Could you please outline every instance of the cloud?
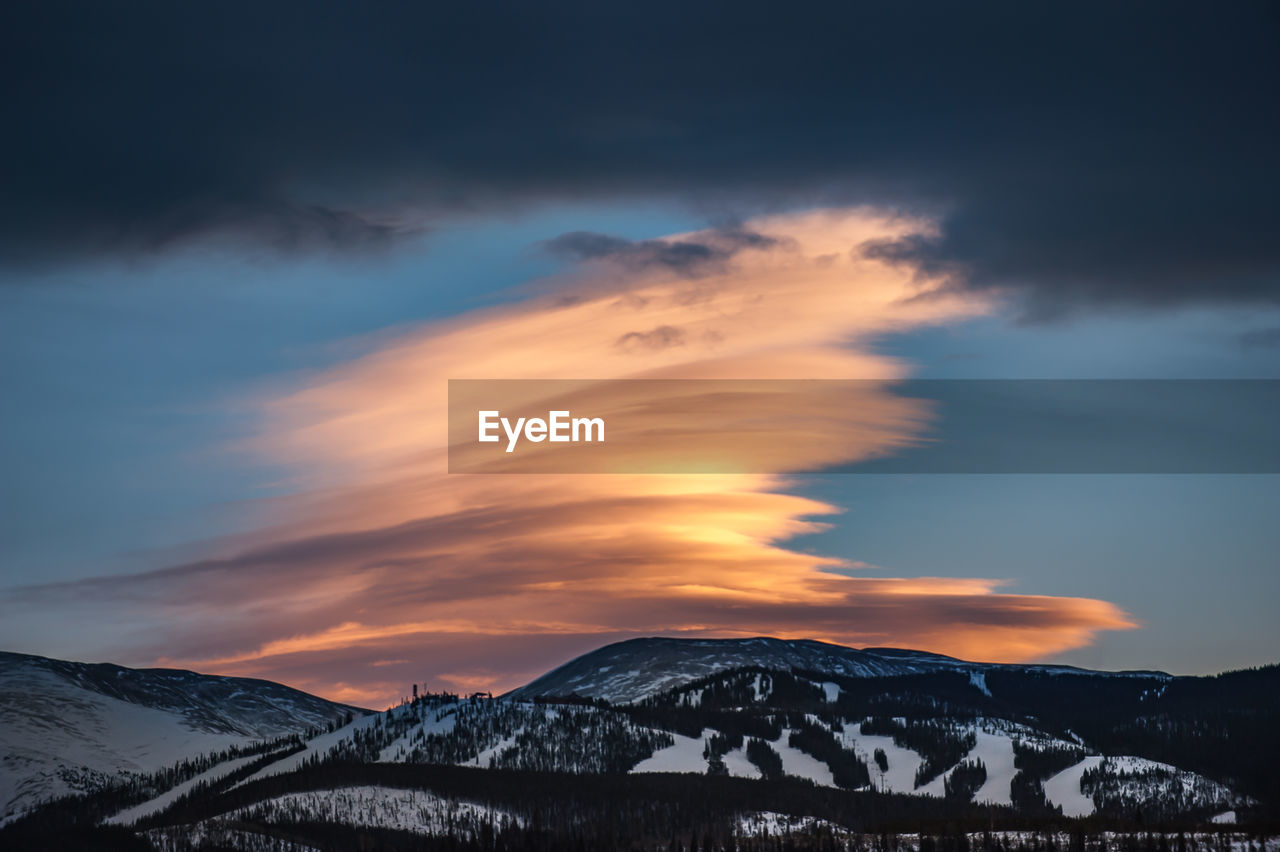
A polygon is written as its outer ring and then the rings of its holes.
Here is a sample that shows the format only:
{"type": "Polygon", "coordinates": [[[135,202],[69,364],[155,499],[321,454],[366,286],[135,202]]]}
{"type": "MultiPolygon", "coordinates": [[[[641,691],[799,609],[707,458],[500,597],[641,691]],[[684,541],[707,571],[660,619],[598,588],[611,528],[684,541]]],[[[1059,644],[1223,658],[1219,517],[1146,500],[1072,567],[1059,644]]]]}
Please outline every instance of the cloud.
{"type": "MultiPolygon", "coordinates": [[[[697,283],[702,297],[690,300],[684,272],[661,264],[642,266],[593,290],[597,268],[590,263],[561,283],[578,295],[567,302],[555,293],[409,330],[356,360],[331,368],[254,401],[263,428],[247,449],[295,470],[294,494],[271,503],[272,525],[221,548],[224,554],[127,577],[104,577],[13,592],[6,618],[78,605],[128,613],[130,628],[100,641],[146,662],[274,678],[325,694],[375,704],[393,701],[411,681],[500,690],[606,641],[640,635],[809,637],[859,645],[900,645],[994,660],[1027,660],[1087,644],[1098,631],[1133,627],[1130,616],[1106,601],[1012,593],[996,578],[882,578],[851,558],[802,552],[787,543],[825,528],[839,508],[797,494],[783,472],[890,453],[914,440],[931,415],[928,406],[892,392],[904,366],[871,351],[870,340],[888,332],[957,321],[990,310],[986,302],[891,264],[865,258],[849,247],[931,230],[929,224],[858,208],[752,220],[751,229],[774,238],[771,251],[739,253],[697,283]],[[635,428],[657,433],[693,398],[652,398],[654,384],[633,379],[863,378],[861,396],[834,416],[822,397],[780,399],[745,383],[753,428],[690,448],[678,433],[657,451],[750,458],[759,474],[448,474],[448,379],[561,379],[566,375],[590,380],[592,412],[640,411],[635,428]],[[618,346],[635,328],[682,328],[684,345],[618,346]]],[[[544,383],[512,382],[513,392],[531,388],[529,404],[546,404],[544,383]]],[[[717,398],[701,382],[684,382],[688,395],[711,393],[730,410],[745,400],[717,398]]],[[[707,234],[671,238],[698,243],[707,234]]]]}
{"type": "Polygon", "coordinates": [[[668,325],[662,325],[645,332],[628,332],[619,338],[616,345],[624,348],[633,346],[646,349],[661,349],[671,346],[684,345],[685,341],[684,331],[679,328],[668,325]]]}
{"type": "Polygon", "coordinates": [[[1249,351],[1260,349],[1280,348],[1280,328],[1265,328],[1257,329],[1242,333],[1238,337],[1238,341],[1242,349],[1249,351]]]}
{"type": "MultiPolygon", "coordinates": [[[[634,199],[677,200],[720,220],[821,204],[867,203],[942,217],[937,237],[904,245],[915,263],[962,271],[958,286],[1012,291],[1034,318],[1094,307],[1277,301],[1280,266],[1276,110],[1280,89],[1273,3],[1241,2],[1211,13],[1198,3],[1031,5],[792,5],[784,13],[736,4],[586,4],[373,8],[334,2],[173,5],[142,2],[116,8],[54,1],[9,9],[4,44],[13,82],[4,95],[9,132],[0,141],[6,172],[0,216],[0,249],[10,264],[51,263],[114,252],[146,252],[219,234],[279,247],[360,246],[413,233],[456,215],[509,212],[546,202],[634,199]]],[[[706,246],[634,244],[581,233],[558,241],[560,249],[698,269],[706,246]]]]}
{"type": "Polygon", "coordinates": [[[688,275],[692,277],[724,269],[724,264],[736,254],[746,249],[767,250],[775,246],[776,238],[736,228],[726,228],[703,232],[696,241],[689,239],[636,241],[592,232],[576,231],[546,241],[542,244],[548,251],[580,260],[602,260],[618,264],[633,272],[656,266],[688,275]]]}

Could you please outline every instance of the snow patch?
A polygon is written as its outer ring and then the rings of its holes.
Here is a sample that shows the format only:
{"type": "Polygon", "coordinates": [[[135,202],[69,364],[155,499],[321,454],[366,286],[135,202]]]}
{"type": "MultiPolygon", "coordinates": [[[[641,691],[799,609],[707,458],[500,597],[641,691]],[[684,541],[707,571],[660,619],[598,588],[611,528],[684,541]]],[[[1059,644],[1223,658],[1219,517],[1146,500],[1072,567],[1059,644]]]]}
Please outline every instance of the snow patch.
{"type": "Polygon", "coordinates": [[[899,747],[890,736],[863,734],[860,723],[856,725],[846,725],[844,731],[840,736],[844,745],[853,749],[868,767],[874,787],[882,792],[917,793],[914,783],[916,773],[923,760],[915,751],[899,747]],[[877,749],[883,750],[887,758],[888,770],[882,771],[873,756],[877,749]]]}
{"type": "Polygon", "coordinates": [[[836,787],[833,777],[827,764],[804,752],[788,745],[789,730],[784,729],[781,737],[771,744],[781,757],[784,774],[808,779],[822,786],[836,787]]]}
{"type": "Polygon", "coordinates": [[[163,811],[199,784],[211,782],[223,777],[261,758],[261,755],[253,755],[219,764],[192,778],[175,786],[164,793],[152,799],[121,811],[105,820],[108,824],[131,825],[141,819],[163,811]]]}
{"type": "Polygon", "coordinates": [[[693,738],[674,733],[675,744],[659,750],[632,768],[631,773],[671,772],[704,774],[708,763],[703,755],[705,739],[710,737],[713,732],[705,729],[701,738],[693,738]]]}
{"type": "Polygon", "coordinates": [[[476,836],[481,822],[508,820],[516,825],[522,822],[515,815],[466,801],[447,799],[426,791],[375,786],[358,786],[337,789],[286,794],[234,812],[227,817],[232,820],[254,814],[319,820],[344,824],[385,828],[425,834],[450,834],[456,837],[476,836]]]}
{"type": "Polygon", "coordinates": [[[1061,806],[1064,815],[1071,817],[1083,817],[1094,813],[1095,805],[1091,798],[1084,795],[1081,789],[1081,779],[1085,771],[1098,767],[1104,759],[1101,755],[1088,756],[1078,763],[1056,774],[1044,782],[1043,786],[1046,798],[1050,804],[1061,806]]]}
{"type": "Polygon", "coordinates": [[[970,760],[979,759],[986,766],[987,780],[975,793],[974,802],[1002,805],[1012,805],[1011,792],[1012,779],[1018,770],[1014,764],[1013,739],[1005,732],[992,732],[980,729],[975,732],[976,743],[965,759],[970,760]]]}

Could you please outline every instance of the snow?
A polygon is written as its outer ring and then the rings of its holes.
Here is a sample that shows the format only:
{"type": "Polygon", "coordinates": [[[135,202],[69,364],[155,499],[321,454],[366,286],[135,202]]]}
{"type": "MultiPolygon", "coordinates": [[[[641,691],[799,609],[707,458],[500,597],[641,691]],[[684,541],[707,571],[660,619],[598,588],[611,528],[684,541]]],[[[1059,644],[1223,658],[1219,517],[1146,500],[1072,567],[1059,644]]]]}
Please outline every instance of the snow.
{"type": "MultiPolygon", "coordinates": [[[[407,754],[410,750],[413,739],[421,732],[426,735],[450,733],[453,729],[457,720],[455,713],[456,705],[450,705],[444,708],[428,707],[423,712],[425,718],[421,723],[408,729],[405,734],[395,740],[380,753],[379,762],[396,762],[401,758],[401,749],[407,754]]],[[[387,711],[393,713],[400,712],[397,710],[387,711]]],[[[407,712],[414,712],[411,707],[407,712]]]]}
{"type": "Polygon", "coordinates": [[[809,779],[822,786],[836,787],[831,771],[825,763],[802,751],[793,747],[788,744],[789,731],[784,729],[781,737],[771,744],[781,757],[785,774],[809,779]]]}
{"type": "Polygon", "coordinates": [[[148,773],[173,764],[187,757],[254,742],[251,737],[194,730],[180,714],[115,699],[80,687],[51,672],[31,665],[0,671],[0,797],[0,814],[16,813],[43,799],[92,786],[89,782],[134,773],[148,773]],[[85,784],[75,783],[77,777],[85,778],[85,784]]]}
{"type": "Polygon", "coordinates": [[[171,805],[196,786],[202,783],[211,782],[259,759],[263,755],[252,755],[221,763],[190,779],[175,786],[168,791],[152,799],[121,811],[105,820],[111,824],[130,825],[145,817],[158,813],[171,805]]]}
{"type": "Polygon", "coordinates": [[[509,736],[504,738],[493,745],[481,751],[472,759],[461,764],[485,768],[489,767],[492,760],[505,751],[515,745],[518,739],[524,732],[526,728],[522,727],[515,731],[509,736]]]}
{"type": "MultiPolygon", "coordinates": [[[[1085,816],[1095,812],[1095,802],[1081,791],[1081,780],[1085,771],[1100,767],[1108,781],[1104,786],[1105,796],[1136,800],[1169,798],[1195,802],[1198,806],[1224,808],[1240,802],[1240,798],[1224,786],[1192,772],[1178,769],[1168,764],[1133,756],[1095,756],[1090,757],[1050,778],[1044,785],[1046,797],[1051,803],[1061,805],[1066,816],[1085,816]]],[[[1229,809],[1222,816],[1233,813],[1229,809]]]]}
{"type": "Polygon", "coordinates": [[[846,834],[847,830],[826,820],[810,816],[794,816],[771,811],[760,811],[740,815],[738,819],[738,833],[743,836],[756,837],[761,835],[770,836],[777,836],[795,832],[807,831],[822,827],[827,828],[838,834],[846,834]]]}
{"type": "Polygon", "coordinates": [[[1140,773],[1156,770],[1171,772],[1179,772],[1177,768],[1169,764],[1138,757],[1126,756],[1113,756],[1106,759],[1108,766],[1117,772],[1140,773]]]}
{"type": "Polygon", "coordinates": [[[1210,821],[1215,824],[1235,824],[1237,821],[1237,815],[1234,810],[1230,810],[1216,815],[1210,821]]]}
{"type": "Polygon", "coordinates": [[[844,744],[852,748],[867,765],[875,788],[884,792],[907,793],[917,793],[914,784],[915,774],[922,762],[921,757],[913,751],[898,746],[889,736],[862,734],[860,723],[856,725],[846,725],[841,737],[844,744]],[[888,761],[888,771],[882,772],[873,757],[876,749],[883,749],[888,761]]]}
{"type": "MultiPolygon", "coordinates": [[[[0,672],[0,803],[13,808],[49,795],[87,787],[125,773],[153,771],[192,756],[255,741],[244,735],[214,734],[194,729],[178,712],[130,703],[95,692],[38,666],[13,666],[0,672]],[[80,771],[82,778],[58,772],[60,766],[80,771]]],[[[1132,777],[1112,780],[1124,795],[1162,794],[1166,790],[1196,795],[1205,812],[1219,812],[1214,822],[1231,823],[1241,799],[1202,777],[1138,757],[1089,757],[1045,781],[1046,798],[1070,817],[1094,813],[1094,802],[1080,791],[1083,772],[1101,766],[1109,773],[1126,773],[1132,777]],[[1170,778],[1143,777],[1158,770],[1169,772],[1170,778]]],[[[379,761],[401,761],[423,735],[449,733],[459,722],[458,705],[411,705],[360,718],[346,726],[308,741],[303,751],[275,761],[241,782],[292,771],[350,741],[352,735],[391,718],[408,728],[378,754],[379,761]]],[[[894,743],[892,737],[864,734],[860,723],[845,723],[837,738],[866,762],[874,789],[897,793],[942,796],[951,769],[916,789],[915,776],[923,761],[919,755],[894,743]],[[886,754],[888,766],[883,772],[873,757],[878,749],[886,754]]],[[[980,720],[973,728],[976,744],[964,759],[983,761],[988,777],[973,798],[978,802],[1009,805],[1014,766],[1013,738],[1031,729],[998,720],[980,720]]],[[[373,814],[392,823],[413,810],[414,819],[428,819],[446,800],[393,802],[385,807],[362,798],[379,787],[304,794],[312,799],[281,798],[280,807],[327,808],[335,812],[373,814]]],[[[706,773],[705,742],[715,731],[707,729],[698,738],[673,734],[674,743],[635,765],[633,773],[706,773]]],[[[221,763],[154,799],[115,814],[109,821],[125,825],[164,809],[196,785],[221,778],[261,758],[252,756],[221,763]]],[[[770,745],[779,753],[785,774],[834,788],[832,773],[825,763],[788,744],[789,729],[770,745]]],[[[607,677],[626,684],[639,677],[655,682],[654,671],[635,669],[624,659],[594,668],[587,679],[607,677]]],[[[523,729],[496,742],[498,734],[484,738],[489,745],[467,763],[482,767],[516,743],[523,729]]],[[[722,757],[730,775],[758,779],[760,772],[739,747],[722,757]]],[[[769,674],[743,672],[738,683],[749,686],[757,702],[769,698],[769,674]]],[[[988,695],[985,666],[953,662],[975,688],[988,695]]],[[[827,703],[839,701],[842,689],[836,682],[813,680],[827,703]]],[[[538,734],[540,720],[562,712],[554,708],[539,708],[525,721],[530,734],[538,734]]],[[[237,687],[226,699],[237,702],[257,695],[237,687]]],[[[261,700],[283,707],[298,699],[266,695],[261,700]]],[[[682,700],[697,705],[702,690],[689,690],[682,700]]],[[[894,657],[894,665],[918,665],[914,656],[894,657]]],[[[657,680],[681,680],[679,672],[657,676],[657,680]]],[[[478,711],[471,711],[462,713],[463,725],[478,711]]]]}
{"type": "Polygon", "coordinates": [[[315,756],[323,757],[355,732],[373,726],[381,718],[381,714],[369,714],[333,731],[322,734],[308,741],[305,749],[267,766],[235,785],[240,786],[254,780],[295,770],[301,767],[303,763],[315,756]]]}
{"type": "MultiPolygon", "coordinates": [[[[672,733],[676,744],[657,751],[631,769],[631,773],[644,773],[667,772],[704,774],[708,765],[704,754],[705,742],[716,732],[707,728],[699,739],[672,733]]],[[[744,746],[726,753],[722,759],[731,776],[756,779],[761,777],[759,769],[746,757],[744,746]]],[[[798,775],[808,766],[798,759],[787,763],[787,756],[783,755],[785,770],[798,775]],[[791,768],[792,764],[796,767],[795,772],[791,768]]],[[[801,755],[810,760],[809,755],[801,755]]],[[[825,764],[821,769],[826,770],[825,764]]]]}
{"type": "MultiPolygon", "coordinates": [[[[862,733],[862,725],[846,725],[841,738],[845,745],[852,748],[867,765],[874,788],[887,792],[937,796],[945,796],[945,781],[954,770],[954,766],[919,788],[915,788],[915,776],[923,761],[918,753],[897,745],[891,737],[862,733]],[[874,757],[876,749],[884,750],[889,768],[882,772],[874,757]]],[[[1017,770],[1014,764],[1013,735],[986,722],[975,729],[976,745],[963,760],[981,760],[987,769],[987,781],[975,792],[974,801],[1010,805],[1011,801],[1011,783],[1017,770]]]]}
{"type": "Polygon", "coordinates": [[[707,762],[703,754],[705,746],[705,739],[710,737],[713,732],[705,729],[702,737],[694,738],[672,733],[676,744],[659,750],[632,768],[631,772],[636,773],[670,772],[681,773],[706,773],[707,762]]]}
{"type": "MultiPolygon", "coordinates": [[[[707,728],[700,739],[674,734],[675,744],[660,750],[630,770],[634,773],[656,772],[705,773],[708,765],[704,755],[705,743],[715,732],[707,728]]],[[[811,780],[820,785],[832,787],[836,786],[829,767],[823,762],[788,744],[789,730],[784,730],[781,737],[769,745],[781,756],[784,774],[811,780]]],[[[731,775],[737,777],[760,778],[760,770],[746,757],[744,748],[737,748],[724,755],[723,760],[731,775]]]]}
{"type": "MultiPolygon", "coordinates": [[[[428,834],[459,833],[459,827],[465,831],[468,823],[476,824],[484,820],[499,821],[505,818],[519,825],[520,820],[512,814],[465,801],[447,799],[425,791],[372,786],[358,786],[337,789],[288,794],[268,800],[260,805],[268,809],[291,815],[352,825],[371,826],[428,834]]],[[[230,820],[245,816],[258,805],[228,814],[230,820]]]]}
{"type": "Polygon", "coordinates": [[[1106,757],[1102,763],[1102,771],[1113,780],[1108,785],[1108,796],[1118,795],[1124,798],[1168,797],[1197,803],[1206,807],[1226,807],[1237,803],[1240,799],[1223,785],[1192,772],[1178,769],[1168,764],[1132,756],[1106,757]]]}
{"type": "Polygon", "coordinates": [[[1096,672],[1064,666],[1003,665],[974,663],[928,653],[885,649],[855,649],[806,640],[754,639],[696,639],[648,638],[627,640],[592,651],[545,674],[512,693],[516,697],[576,694],[602,698],[616,704],[631,703],[730,669],[758,669],[823,672],[829,676],[874,677],[949,671],[958,671],[982,678],[979,690],[985,686],[985,673],[993,671],[1033,671],[1057,676],[1100,675],[1148,680],[1157,683],[1168,681],[1171,676],[1157,672],[1096,672]]]}
{"type": "Polygon", "coordinates": [[[745,752],[745,747],[740,747],[724,755],[723,760],[730,776],[743,778],[758,779],[762,776],[758,767],[750,761],[745,752]]]}
{"type": "Polygon", "coordinates": [[[0,819],[50,797],[98,789],[107,784],[151,774],[186,759],[305,732],[335,718],[349,709],[268,681],[249,681],[166,669],[141,670],[54,660],[42,657],[0,652],[0,819]]]}
{"type": "Polygon", "coordinates": [[[945,796],[945,781],[949,773],[944,772],[926,784],[909,792],[919,795],[931,796],[941,798],[945,796]]]}
{"type": "Polygon", "coordinates": [[[1091,798],[1084,795],[1081,791],[1081,778],[1085,771],[1098,767],[1105,758],[1096,755],[1087,757],[1080,762],[1056,774],[1043,783],[1046,798],[1051,804],[1061,806],[1065,816],[1080,817],[1092,814],[1096,807],[1091,798]]]}
{"type": "Polygon", "coordinates": [[[967,760],[981,760],[987,769],[987,779],[983,786],[977,790],[974,796],[974,802],[1002,805],[1011,805],[1011,785],[1014,774],[1018,771],[1014,764],[1013,739],[1005,732],[990,732],[979,728],[975,733],[977,741],[974,748],[968,753],[967,760]]]}

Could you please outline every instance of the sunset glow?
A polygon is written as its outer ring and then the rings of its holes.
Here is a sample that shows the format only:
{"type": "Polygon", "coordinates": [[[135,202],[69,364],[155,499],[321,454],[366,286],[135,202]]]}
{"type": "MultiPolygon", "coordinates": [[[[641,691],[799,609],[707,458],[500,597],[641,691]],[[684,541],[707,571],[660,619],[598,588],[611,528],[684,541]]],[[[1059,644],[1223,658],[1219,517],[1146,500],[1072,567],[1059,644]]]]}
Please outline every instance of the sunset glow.
{"type": "MultiPolygon", "coordinates": [[[[221,546],[232,554],[131,577],[127,586],[109,579],[28,590],[36,596],[143,595],[155,603],[169,638],[153,651],[158,664],[277,679],[322,694],[379,705],[396,700],[410,680],[503,690],[536,673],[566,651],[583,651],[616,637],[641,635],[809,637],[858,646],[903,646],[993,661],[1028,660],[1086,644],[1100,631],[1132,628],[1134,620],[1107,601],[1017,593],[995,579],[936,577],[872,578],[855,553],[818,555],[794,548],[794,539],[838,522],[839,507],[796,495],[794,479],[781,473],[886,453],[911,442],[931,415],[926,407],[893,394],[893,379],[907,375],[910,366],[874,352],[877,335],[973,317],[988,309],[981,299],[944,290],[917,271],[864,259],[860,245],[928,230],[928,224],[850,209],[751,221],[741,230],[758,236],[711,267],[687,270],[606,260],[582,263],[574,274],[542,285],[545,295],[400,333],[361,357],[253,401],[264,427],[245,450],[291,467],[295,495],[268,503],[274,521],[251,536],[221,546]],[[822,417],[818,399],[809,411],[771,409],[767,394],[753,399],[756,429],[714,448],[758,461],[762,452],[779,474],[451,475],[445,472],[447,379],[554,378],[607,380],[645,378],[756,378],[882,379],[859,398],[855,417],[822,417]],[[485,649],[514,649],[480,676],[454,656],[485,649]],[[805,426],[807,440],[761,441],[774,436],[805,426]]],[[[594,395],[593,412],[619,411],[641,402],[624,382],[594,395]]],[[[713,232],[672,237],[670,243],[722,239],[713,232]]],[[[662,426],[661,407],[641,428],[662,426]]]]}

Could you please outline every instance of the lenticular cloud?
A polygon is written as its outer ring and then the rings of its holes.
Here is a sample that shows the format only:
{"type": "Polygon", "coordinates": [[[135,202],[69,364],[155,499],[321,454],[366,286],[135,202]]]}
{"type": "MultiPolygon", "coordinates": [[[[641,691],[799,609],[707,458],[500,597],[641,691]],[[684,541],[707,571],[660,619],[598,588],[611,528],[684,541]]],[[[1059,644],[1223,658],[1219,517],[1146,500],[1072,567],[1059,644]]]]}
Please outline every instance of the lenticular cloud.
{"type": "MultiPolygon", "coordinates": [[[[596,240],[571,271],[528,299],[414,329],[384,341],[370,353],[257,402],[263,427],[250,449],[292,469],[296,494],[276,502],[271,526],[237,544],[233,554],[129,578],[131,596],[143,587],[167,638],[155,657],[203,670],[270,677],[333,697],[369,703],[393,700],[409,681],[431,680],[460,688],[506,688],[573,653],[634,634],[807,637],[855,645],[898,645],[991,660],[1024,660],[1087,644],[1098,631],[1133,626],[1125,612],[1101,600],[1001,593],[998,580],[937,577],[903,579],[860,577],[856,554],[816,555],[787,545],[830,522],[839,508],[800,496],[784,472],[888,454],[914,440],[931,415],[926,407],[892,393],[908,367],[873,351],[880,336],[970,318],[988,310],[981,298],[948,290],[918,271],[868,258],[859,245],[932,232],[930,224],[857,209],[762,218],[732,232],[693,233],[637,244],[596,240]],[[794,414],[758,401],[759,429],[728,442],[730,452],[776,460],[776,473],[449,475],[447,385],[449,379],[648,379],[876,379],[853,417],[813,417],[805,435],[782,441],[794,414]]],[[[596,403],[615,412],[632,403],[621,383],[596,403]]],[[[94,595],[122,594],[124,585],[95,580],[94,595]]]]}

